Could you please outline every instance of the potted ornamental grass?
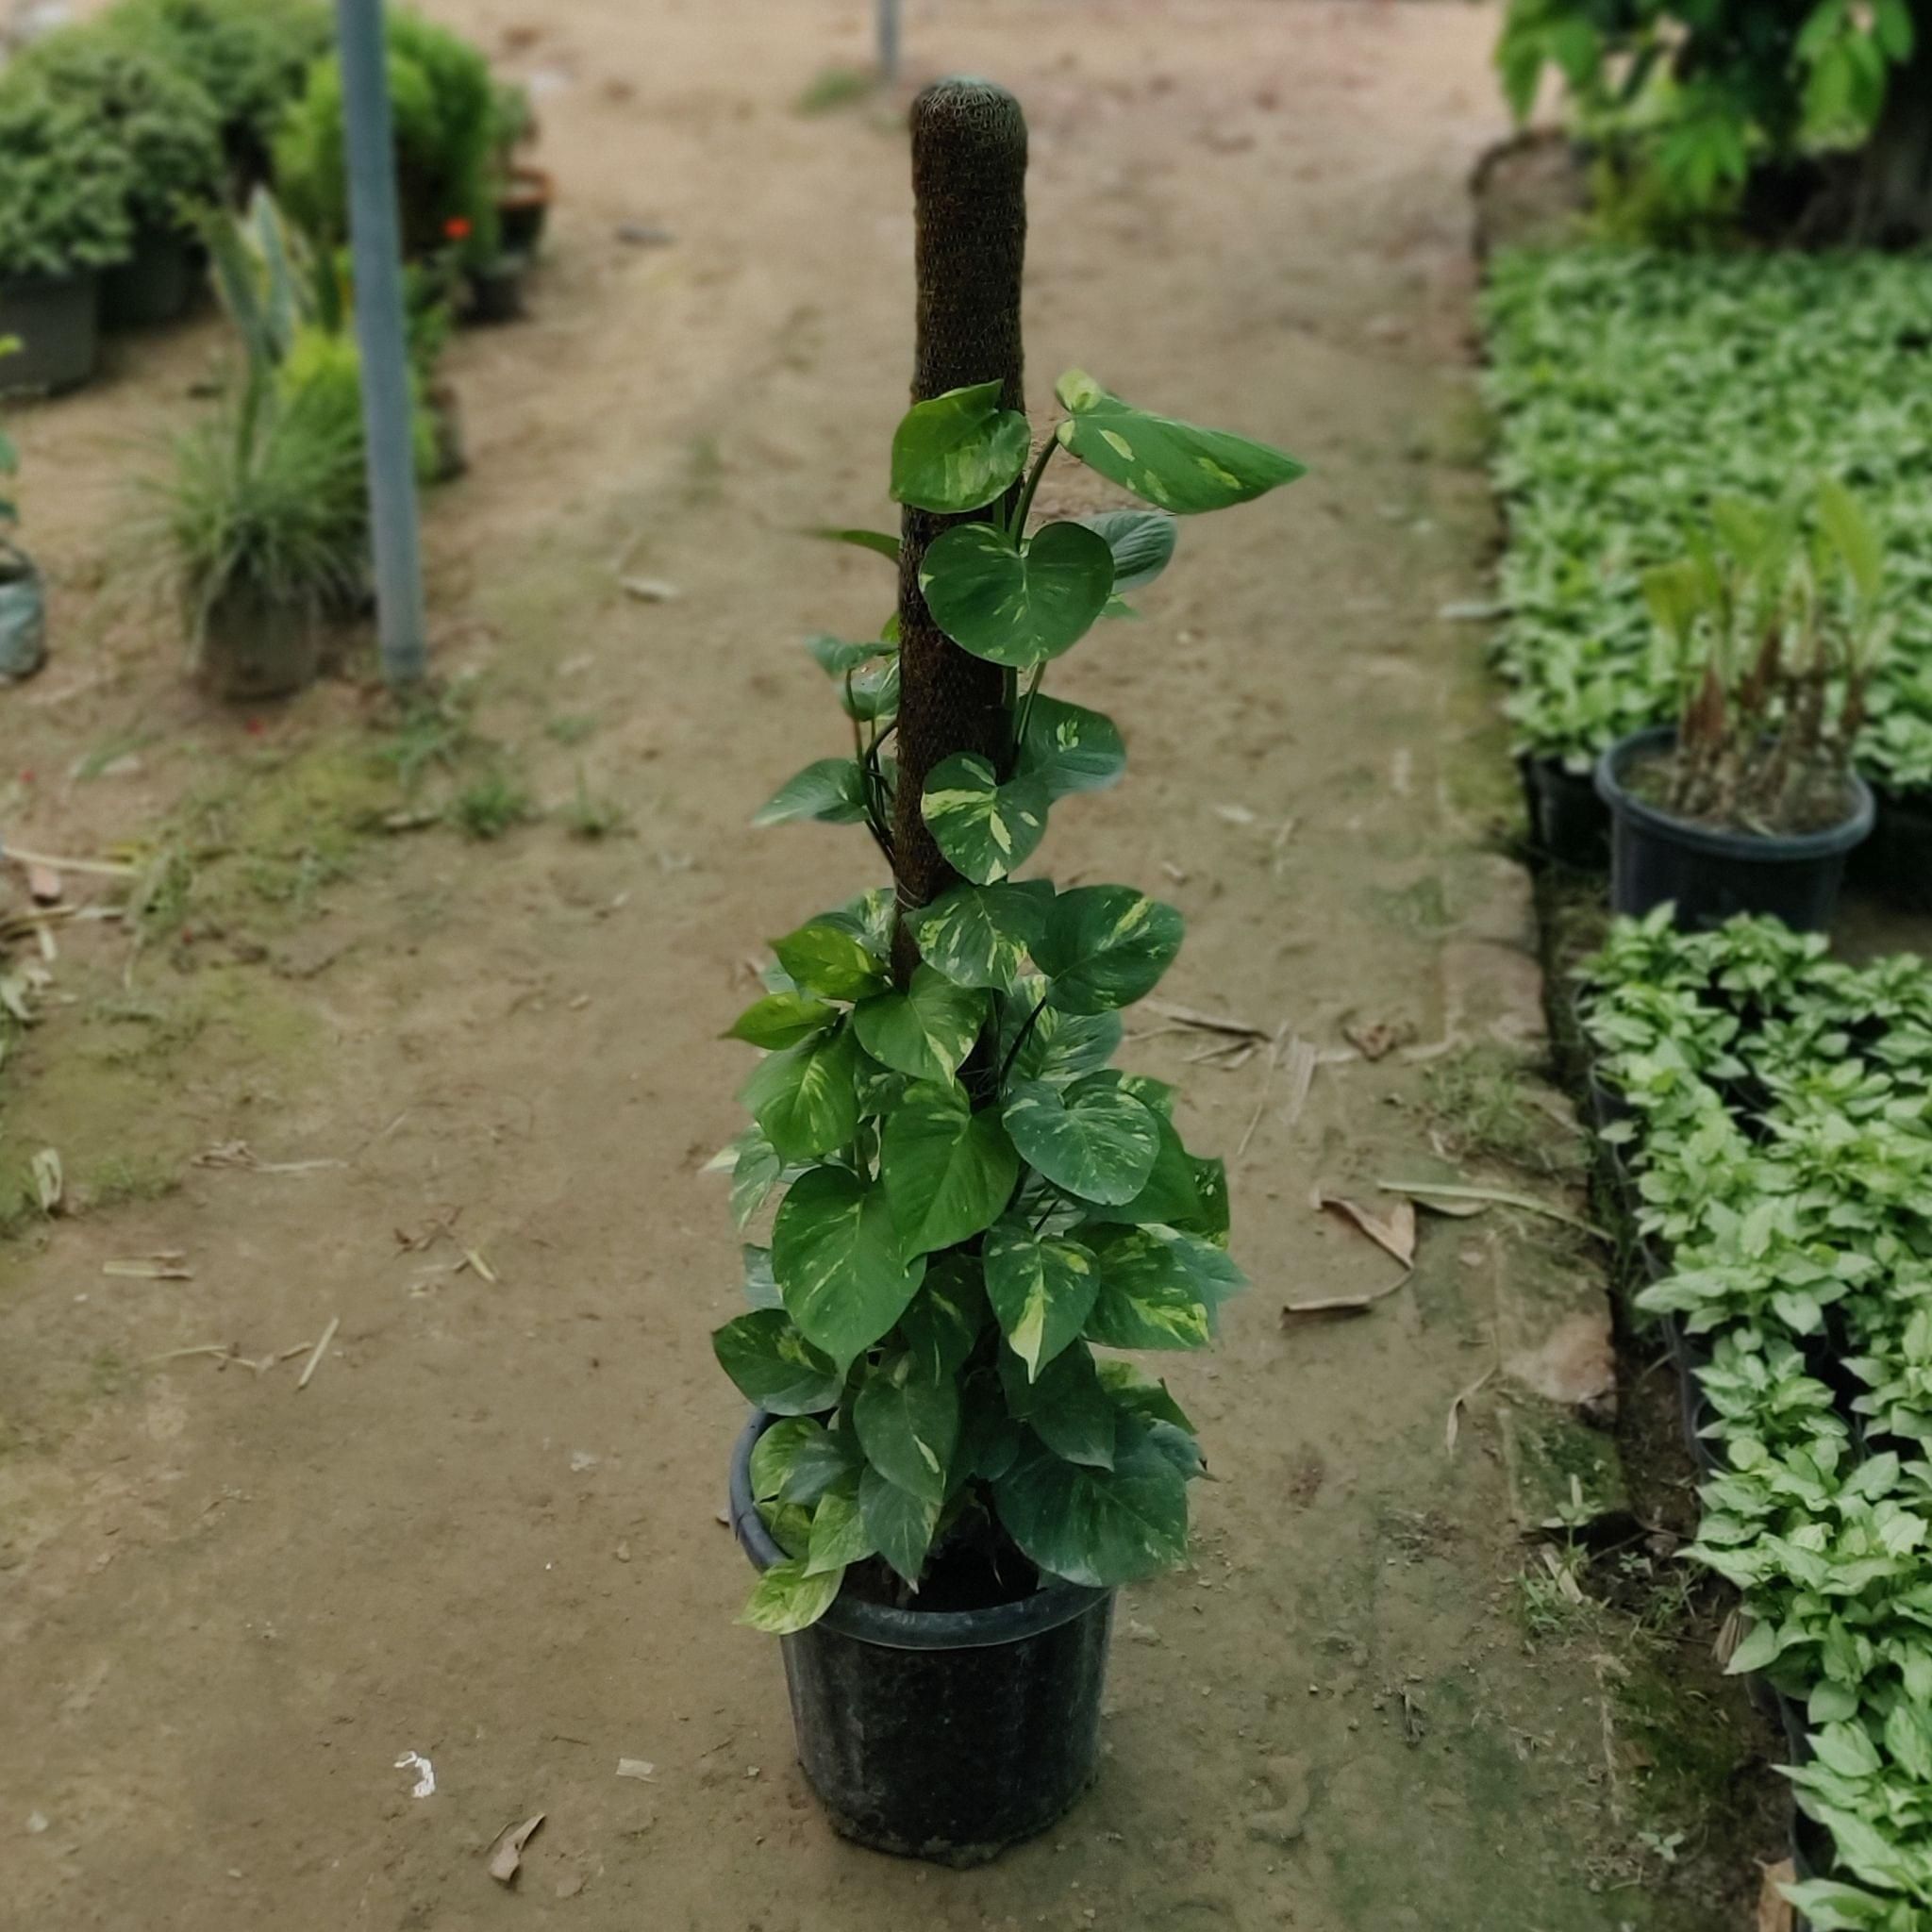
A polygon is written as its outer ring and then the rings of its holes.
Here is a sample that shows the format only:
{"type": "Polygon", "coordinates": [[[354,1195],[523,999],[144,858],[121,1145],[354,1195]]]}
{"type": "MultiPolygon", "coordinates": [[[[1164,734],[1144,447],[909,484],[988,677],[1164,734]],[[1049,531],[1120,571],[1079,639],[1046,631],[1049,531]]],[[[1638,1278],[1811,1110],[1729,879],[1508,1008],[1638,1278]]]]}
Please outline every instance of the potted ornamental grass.
{"type": "MultiPolygon", "coordinates": [[[[0,685],[21,680],[41,668],[45,657],[44,592],[42,578],[32,559],[13,540],[19,513],[9,488],[0,491],[0,685]]],[[[11,478],[18,471],[18,452],[10,437],[0,427],[0,477],[11,478]]],[[[0,362],[18,351],[18,342],[0,339],[0,362]]]]}
{"type": "Polygon", "coordinates": [[[16,339],[20,346],[0,370],[0,386],[9,391],[58,392],[89,380],[98,362],[99,271],[126,257],[131,239],[125,157],[81,108],[29,73],[0,72],[0,335],[16,339]]]}
{"type": "Polygon", "coordinates": [[[100,284],[100,320],[109,327],[152,326],[174,320],[186,309],[194,291],[197,267],[192,226],[196,212],[223,192],[225,164],[217,108],[204,89],[150,42],[119,29],[111,18],[102,23],[65,28],[33,44],[19,59],[15,74],[69,105],[123,160],[128,236],[125,256],[106,266],[100,284]]]}
{"type": "Polygon", "coordinates": [[[1182,943],[1180,913],[1126,884],[1056,885],[1031,868],[1056,800],[1118,780],[1125,757],[1113,723],[1048,691],[1052,664],[1166,566],[1180,516],[1242,504],[1303,474],[1281,450],[1141,410],[1074,371],[1057,386],[1063,416],[1036,447],[1023,406],[1020,317],[1026,128],[1013,97],[984,81],[946,81],[925,90],[911,109],[919,299],[913,405],[894,433],[890,469],[901,533],[831,532],[897,561],[898,611],[878,638],[811,641],[853,741],[787,780],[758,817],[862,826],[889,861],[892,880],[776,940],[764,991],[729,1031],[765,1053],[742,1091],[754,1122],[724,1154],[740,1228],[770,1235],[745,1249],[746,1310],[715,1332],[717,1359],[754,1407],[730,1470],[731,1521],[758,1576],[743,1621],[782,1640],[800,1761],[838,1831],[867,1845],[963,1865],[1050,1825],[1093,1775],[1114,1591],[1184,1560],[1191,1481],[1203,1468],[1192,1424],[1166,1387],[1131,1361],[1139,1351],[1204,1348],[1242,1276],[1229,1257],[1225,1170],[1184,1145],[1166,1085],[1111,1065],[1125,1008],[1153,989],[1182,943]],[[1141,503],[1076,519],[1035,519],[1036,491],[1054,462],[1083,463],[1141,503]]]}
{"type": "Polygon", "coordinates": [[[1644,588],[1653,615],[1675,654],[1681,697],[1677,724],[1631,734],[1603,754],[1596,784],[1613,817],[1611,902],[1616,912],[1639,917],[1668,901],[1680,926],[1711,927],[1740,914],[1774,915],[1799,931],[1829,927],[1848,855],[1873,829],[1874,798],[1853,763],[1872,671],[1884,646],[1882,545],[1851,492],[1827,479],[1810,498],[1766,509],[1732,500],[1712,507],[1715,541],[1700,537],[1684,558],[1649,574],[1644,588]]]}

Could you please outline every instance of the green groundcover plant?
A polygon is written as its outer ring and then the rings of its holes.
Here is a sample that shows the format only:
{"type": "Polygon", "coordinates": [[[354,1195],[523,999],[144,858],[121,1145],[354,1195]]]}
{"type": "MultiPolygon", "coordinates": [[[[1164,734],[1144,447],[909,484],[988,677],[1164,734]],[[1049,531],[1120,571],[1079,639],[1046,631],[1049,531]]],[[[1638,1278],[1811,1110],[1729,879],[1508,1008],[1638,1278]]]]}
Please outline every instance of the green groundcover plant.
{"type": "MultiPolygon", "coordinates": [[[[922,817],[960,883],[901,916],[885,888],[819,916],[775,942],[765,992],[729,1030],[766,1053],[742,1091],[755,1122],[724,1155],[741,1229],[775,1202],[769,1243],[745,1248],[747,1311],[715,1333],[717,1358],[745,1397],[774,1417],[751,1463],[755,1497],[788,1558],[762,1574],[744,1620],[770,1632],[796,1631],[823,1615],[850,1574],[868,1594],[906,1599],[950,1553],[979,1552],[1018,1595],[1030,1574],[1104,1588],[1177,1563],[1187,1546],[1188,1482],[1202,1467],[1192,1425],[1166,1389],[1108,1351],[1203,1348],[1242,1276],[1228,1256],[1225,1171],[1183,1145],[1167,1086],[1111,1067],[1124,1008],[1152,991],[1181,945],[1181,915],[1130,887],[1016,877],[1041,844],[1055,800],[1114,784],[1125,766],[1120,732],[1104,715],[1042,692],[1047,667],[1167,566],[1180,516],[1239,505],[1303,474],[1277,449],[1136,409],[1075,371],[1057,390],[1067,414],[1031,459],[1027,419],[1002,407],[996,380],[915,405],[892,441],[891,491],[901,505],[958,517],[926,550],[918,584],[934,621],[962,650],[1006,670],[1008,757],[953,756],[929,774],[922,817]],[[1061,451],[1153,506],[1028,525],[1041,473],[1061,451]],[[894,917],[903,916],[917,958],[894,976],[894,917]]],[[[893,622],[878,639],[808,641],[852,725],[853,752],[811,763],[779,789],[758,819],[861,824],[891,854],[899,672],[893,622]]],[[[897,558],[897,539],[849,530],[832,534],[897,558]]]]}
{"type": "Polygon", "coordinates": [[[1740,1588],[1750,1624],[1729,1668],[1763,1674],[1807,1717],[1807,1756],[1789,1770],[1799,1806],[1831,1834],[1837,1869],[1791,1890],[1818,1931],[1919,1932],[1932,1920],[1932,965],[1913,955],[1854,967],[1828,958],[1823,939],[1748,920],[1705,935],[1674,932],[1666,907],[1641,923],[1622,922],[1587,973],[1583,1012],[1603,1078],[1630,1103],[1632,1116],[1607,1133],[1630,1148],[1642,1204],[1640,1223],[1670,1254],[1669,1272],[1639,1296],[1640,1307],[1678,1322],[1707,1360],[1698,1372],[1723,1471],[1703,1487],[1700,1537],[1688,1554],[1740,1588]]]}
{"type": "Polygon", "coordinates": [[[1706,257],[1597,248],[1500,257],[1483,302],[1491,359],[1485,392],[1498,423],[1493,473],[1509,528],[1498,583],[1504,612],[1496,647],[1520,746],[1581,769],[1610,741],[1672,716],[1677,693],[1675,653],[1646,605],[1645,577],[1681,556],[1687,531],[1707,525],[1713,505],[1729,498],[1769,508],[1800,478],[1830,477],[1857,494],[1887,560],[1879,615],[1890,636],[1887,658],[1872,677],[1857,755],[1863,772],[1896,791],[1932,786],[1932,383],[1925,380],[1932,328],[1924,257],[1746,255],[1706,257]]]}
{"type": "Polygon", "coordinates": [[[1511,0],[1496,55],[1506,92],[1519,119],[1528,118],[1546,72],[1560,75],[1588,132],[1617,144],[1623,160],[1649,176],[1669,213],[1700,214],[1734,206],[1757,170],[1787,168],[1807,156],[1874,145],[1865,222],[1882,226],[1901,217],[1922,225],[1924,207],[1885,192],[1890,159],[1922,125],[1928,104],[1906,98],[1925,70],[1905,73],[1931,23],[1907,0],[1511,0]]]}

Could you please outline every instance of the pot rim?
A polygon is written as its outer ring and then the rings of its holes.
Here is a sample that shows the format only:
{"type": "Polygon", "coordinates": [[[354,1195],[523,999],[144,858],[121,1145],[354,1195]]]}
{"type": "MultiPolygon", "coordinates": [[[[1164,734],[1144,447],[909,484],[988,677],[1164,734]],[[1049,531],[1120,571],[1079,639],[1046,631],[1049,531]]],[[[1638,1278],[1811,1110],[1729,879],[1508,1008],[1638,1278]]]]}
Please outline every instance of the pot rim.
{"type": "Polygon", "coordinates": [[[1638,798],[1623,784],[1623,773],[1633,759],[1643,754],[1675,745],[1676,726],[1661,725],[1630,734],[1609,746],[1597,760],[1594,781],[1597,793],[1614,816],[1699,853],[1732,860],[1761,863],[1789,863],[1840,857],[1862,841],[1873,829],[1876,806],[1870,786],[1855,770],[1848,774],[1853,801],[1851,812],[1839,824],[1811,834],[1768,835],[1732,831],[1693,824],[1638,798]]]}
{"type": "Polygon", "coordinates": [[[548,206],[555,199],[555,176],[551,170],[535,163],[514,162],[499,182],[496,198],[499,207],[548,206]]]}
{"type": "MultiPolygon", "coordinates": [[[[991,1648],[1020,1641],[1061,1626],[1112,1598],[1113,1591],[1054,1581],[1021,1601],[974,1611],[926,1612],[899,1609],[847,1597],[842,1591],[817,1626],[881,1648],[914,1651],[991,1648]]],[[[778,1418],[754,1407],[735,1444],[730,1466],[729,1517],[740,1546],[759,1572],[788,1559],[758,1514],[751,1494],[749,1462],[756,1441],[778,1418]]]]}

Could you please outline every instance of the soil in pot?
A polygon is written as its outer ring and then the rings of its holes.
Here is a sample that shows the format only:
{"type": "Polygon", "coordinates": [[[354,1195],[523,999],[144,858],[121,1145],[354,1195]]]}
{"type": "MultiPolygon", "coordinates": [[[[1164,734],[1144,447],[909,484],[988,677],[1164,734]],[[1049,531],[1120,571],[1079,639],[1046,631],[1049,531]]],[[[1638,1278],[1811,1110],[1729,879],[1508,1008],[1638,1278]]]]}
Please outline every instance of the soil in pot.
{"type": "Polygon", "coordinates": [[[100,318],[103,328],[123,330],[160,326],[178,319],[187,311],[197,288],[199,262],[192,239],[176,230],[145,229],[137,233],[129,258],[104,272],[100,283],[100,318]]]}
{"type": "MultiPolygon", "coordinates": [[[[909,1609],[868,1600],[863,1578],[855,1576],[819,1624],[781,1640],[800,1764],[838,1832],[868,1847],[956,1866],[980,1864],[1059,1821],[1093,1777],[1099,1759],[1099,1719],[1113,1607],[1113,1592],[1019,1577],[972,1556],[931,1577],[921,1599],[954,1607],[909,1609]]],[[[751,1500],[748,1458],[758,1436],[772,1419],[758,1415],[740,1438],[731,1471],[731,1516],[741,1545],[760,1570],[784,1558],[751,1500]]]]}
{"type": "Polygon", "coordinates": [[[210,694],[228,701],[252,701],[291,694],[312,682],[321,664],[322,624],[313,603],[271,600],[250,586],[226,591],[208,605],[199,626],[195,662],[196,682],[210,694]]]}
{"type": "Polygon", "coordinates": [[[16,337],[20,346],[0,360],[0,391],[57,393],[80,386],[94,375],[98,361],[99,279],[92,270],[65,276],[24,276],[0,279],[0,338],[16,337]]]}
{"type": "Polygon", "coordinates": [[[541,244],[554,193],[554,184],[549,172],[526,163],[515,165],[497,200],[500,243],[506,253],[525,258],[533,257],[541,244]]]}
{"type": "Polygon", "coordinates": [[[1686,929],[1712,928],[1740,914],[1774,916],[1795,930],[1826,930],[1835,910],[1848,855],[1871,831],[1874,816],[1872,794],[1855,775],[1843,813],[1837,823],[1822,828],[1772,835],[1687,821],[1643,796],[1647,777],[1674,749],[1674,730],[1660,727],[1633,735],[1607,751],[1597,766],[1596,786],[1613,821],[1611,903],[1616,913],[1641,917],[1664,901],[1674,903],[1676,924],[1686,929]]]}
{"type": "Polygon", "coordinates": [[[43,583],[35,566],[22,554],[0,547],[0,685],[20,681],[40,669],[45,658],[45,618],[43,583]]]}

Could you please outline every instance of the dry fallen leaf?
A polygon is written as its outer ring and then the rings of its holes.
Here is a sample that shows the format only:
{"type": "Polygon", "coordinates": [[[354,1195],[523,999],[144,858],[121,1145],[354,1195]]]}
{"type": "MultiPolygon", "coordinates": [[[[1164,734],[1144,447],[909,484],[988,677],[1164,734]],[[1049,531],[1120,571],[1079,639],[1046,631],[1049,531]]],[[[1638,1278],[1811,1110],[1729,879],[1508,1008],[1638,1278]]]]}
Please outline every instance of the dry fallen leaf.
{"type": "Polygon", "coordinates": [[[1796,1882],[1794,1860],[1788,1858],[1763,1868],[1763,1879],[1756,1924],[1757,1932],[1791,1932],[1795,1923],[1794,1907],[1783,1895],[1783,1887],[1796,1882]]]}
{"type": "Polygon", "coordinates": [[[506,1827],[491,1846],[488,1861],[488,1870],[491,1876],[508,1887],[513,1882],[520,1868],[522,1851],[543,1823],[545,1814],[538,1812],[521,1823],[506,1827]]]}
{"type": "Polygon", "coordinates": [[[616,1776],[646,1781],[654,1780],[656,1767],[653,1761],[631,1757],[621,1757],[617,1761],[616,1776]]]}
{"type": "Polygon", "coordinates": [[[1409,1043],[1417,1036],[1413,1023],[1404,1022],[1381,1022],[1343,1027],[1344,1036],[1359,1052],[1363,1058],[1371,1062],[1378,1061],[1396,1048],[1409,1043]]]}
{"type": "Polygon", "coordinates": [[[1317,1206],[1348,1221],[1407,1269],[1413,1269],[1416,1242],[1417,1222],[1413,1202],[1399,1197],[1385,1218],[1346,1198],[1318,1191],[1317,1206]]]}

